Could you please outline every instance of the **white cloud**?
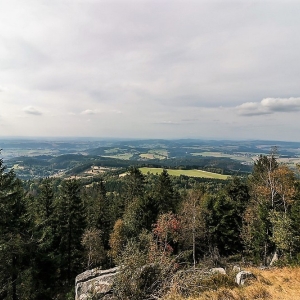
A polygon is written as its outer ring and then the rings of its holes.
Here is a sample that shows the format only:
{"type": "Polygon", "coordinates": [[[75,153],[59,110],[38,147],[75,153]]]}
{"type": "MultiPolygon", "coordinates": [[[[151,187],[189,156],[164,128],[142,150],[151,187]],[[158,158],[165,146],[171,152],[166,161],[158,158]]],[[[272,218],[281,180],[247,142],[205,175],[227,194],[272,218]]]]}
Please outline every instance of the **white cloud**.
{"type": "Polygon", "coordinates": [[[96,114],[99,112],[96,110],[87,109],[83,111],[79,114],[87,115],[91,115],[96,114]]]}
{"type": "Polygon", "coordinates": [[[30,106],[23,108],[23,111],[28,114],[35,115],[42,115],[42,112],[38,110],[34,107],[33,106],[30,106]]]}
{"type": "Polygon", "coordinates": [[[239,115],[248,116],[267,115],[265,114],[282,113],[300,111],[300,97],[295,98],[265,98],[260,102],[247,102],[235,107],[239,115]]]}

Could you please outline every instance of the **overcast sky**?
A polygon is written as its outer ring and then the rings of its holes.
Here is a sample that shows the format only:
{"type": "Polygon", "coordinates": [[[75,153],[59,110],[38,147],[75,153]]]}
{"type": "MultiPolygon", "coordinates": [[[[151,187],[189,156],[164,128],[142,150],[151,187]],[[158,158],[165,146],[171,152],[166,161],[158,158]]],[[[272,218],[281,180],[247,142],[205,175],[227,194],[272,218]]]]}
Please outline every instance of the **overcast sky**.
{"type": "Polygon", "coordinates": [[[0,136],[59,136],[149,138],[184,138],[300,140],[300,1],[252,1],[248,0],[224,1],[128,0],[119,1],[65,0],[0,0],[0,136]]]}

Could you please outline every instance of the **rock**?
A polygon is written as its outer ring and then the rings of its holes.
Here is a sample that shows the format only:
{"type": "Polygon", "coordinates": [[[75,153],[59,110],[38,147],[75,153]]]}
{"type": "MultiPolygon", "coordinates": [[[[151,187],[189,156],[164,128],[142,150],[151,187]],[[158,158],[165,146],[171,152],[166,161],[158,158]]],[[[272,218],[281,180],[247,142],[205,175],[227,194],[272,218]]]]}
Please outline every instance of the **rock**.
{"type": "Polygon", "coordinates": [[[274,265],[274,262],[275,264],[278,260],[278,256],[277,252],[275,252],[272,259],[270,263],[270,266],[274,265]]]}
{"type": "Polygon", "coordinates": [[[112,291],[111,290],[114,278],[119,271],[119,267],[106,270],[102,270],[98,268],[92,269],[93,270],[88,270],[78,275],[75,280],[75,300],[85,300],[93,298],[94,299],[109,299],[109,295],[112,291]]]}
{"type": "Polygon", "coordinates": [[[252,273],[248,271],[243,271],[239,272],[236,276],[236,283],[239,285],[244,285],[245,282],[250,279],[254,279],[256,278],[253,273],[252,273]]]}
{"type": "Polygon", "coordinates": [[[211,270],[210,268],[210,273],[214,274],[217,273],[226,275],[226,272],[224,268],[212,268],[211,270]]]}
{"type": "Polygon", "coordinates": [[[238,266],[234,266],[233,268],[233,272],[237,272],[237,273],[241,271],[241,268],[238,266]]]}

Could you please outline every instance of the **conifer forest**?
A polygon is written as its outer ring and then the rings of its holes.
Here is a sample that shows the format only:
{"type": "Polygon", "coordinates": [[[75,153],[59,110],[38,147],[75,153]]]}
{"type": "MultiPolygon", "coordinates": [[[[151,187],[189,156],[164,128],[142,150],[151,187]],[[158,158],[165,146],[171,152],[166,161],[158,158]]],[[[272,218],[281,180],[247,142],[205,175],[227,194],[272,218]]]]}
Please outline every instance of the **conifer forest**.
{"type": "Polygon", "coordinates": [[[192,273],[200,269],[224,266],[230,262],[255,266],[268,266],[275,253],[279,259],[276,264],[283,266],[300,264],[300,181],[296,170],[278,162],[276,152],[268,155],[260,155],[255,162],[251,173],[247,176],[232,176],[225,180],[196,178],[184,176],[170,176],[166,168],[159,174],[143,174],[137,166],[129,167],[123,175],[113,171],[107,172],[88,181],[75,176],[66,178],[49,177],[32,180],[20,180],[12,169],[8,170],[4,162],[0,160],[0,299],[6,300],[29,299],[74,299],[74,279],[80,272],[97,267],[105,269],[120,265],[121,269],[112,290],[116,299],[163,299],[177,286],[182,296],[194,295],[205,290],[202,284],[196,283],[192,273]]]}

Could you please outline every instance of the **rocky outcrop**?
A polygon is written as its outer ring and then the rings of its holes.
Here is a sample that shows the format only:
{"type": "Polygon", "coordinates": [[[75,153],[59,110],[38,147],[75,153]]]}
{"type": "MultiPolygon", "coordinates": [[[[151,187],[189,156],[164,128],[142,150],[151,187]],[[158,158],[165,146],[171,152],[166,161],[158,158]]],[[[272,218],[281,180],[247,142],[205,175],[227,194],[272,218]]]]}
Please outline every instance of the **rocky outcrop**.
{"type": "Polygon", "coordinates": [[[226,275],[226,272],[224,268],[212,268],[211,270],[210,268],[210,273],[214,274],[218,273],[216,274],[221,274],[226,275]]]}
{"type": "Polygon", "coordinates": [[[239,272],[236,276],[236,283],[239,285],[244,285],[247,280],[251,279],[255,279],[255,278],[254,274],[248,271],[243,271],[239,272]]]}
{"type": "Polygon", "coordinates": [[[112,292],[112,286],[114,278],[119,271],[119,267],[115,267],[115,268],[104,270],[97,268],[90,270],[88,270],[78,275],[75,280],[75,300],[101,299],[110,299],[110,295],[112,292]]]}
{"type": "Polygon", "coordinates": [[[234,265],[232,271],[235,273],[239,273],[241,271],[241,267],[235,265],[235,267],[234,265]]]}
{"type": "Polygon", "coordinates": [[[270,266],[272,266],[279,260],[277,252],[275,252],[270,263],[270,266]]]}

